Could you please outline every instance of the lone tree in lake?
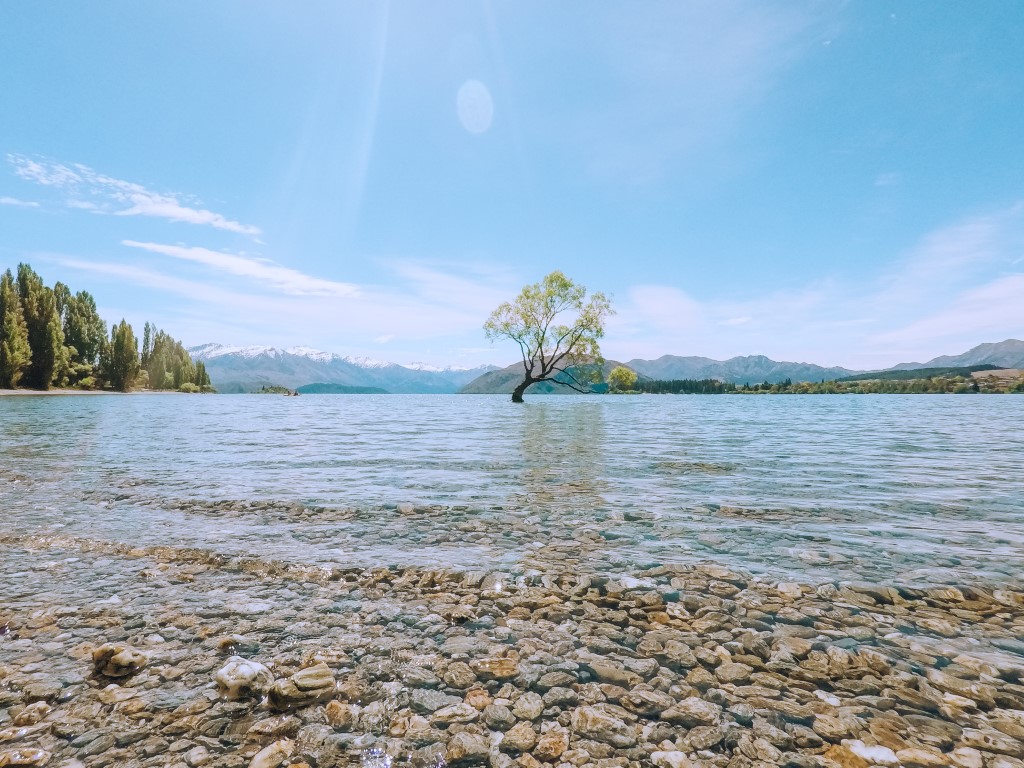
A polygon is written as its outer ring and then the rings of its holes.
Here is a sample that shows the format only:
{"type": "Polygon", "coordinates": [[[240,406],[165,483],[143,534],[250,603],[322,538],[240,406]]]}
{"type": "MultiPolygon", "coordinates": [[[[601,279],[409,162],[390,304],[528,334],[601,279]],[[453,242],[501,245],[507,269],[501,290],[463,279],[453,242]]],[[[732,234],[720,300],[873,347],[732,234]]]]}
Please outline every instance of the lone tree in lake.
{"type": "Polygon", "coordinates": [[[581,371],[580,366],[587,366],[599,374],[603,362],[598,341],[603,337],[605,319],[613,313],[610,301],[603,293],[594,292],[587,301],[587,288],[574,282],[559,271],[554,271],[535,284],[525,286],[515,301],[502,303],[485,322],[484,329],[489,341],[507,337],[518,344],[522,355],[524,379],[512,392],[512,402],[522,403],[525,390],[536,382],[551,381],[582,393],[588,392],[589,376],[581,371]]]}

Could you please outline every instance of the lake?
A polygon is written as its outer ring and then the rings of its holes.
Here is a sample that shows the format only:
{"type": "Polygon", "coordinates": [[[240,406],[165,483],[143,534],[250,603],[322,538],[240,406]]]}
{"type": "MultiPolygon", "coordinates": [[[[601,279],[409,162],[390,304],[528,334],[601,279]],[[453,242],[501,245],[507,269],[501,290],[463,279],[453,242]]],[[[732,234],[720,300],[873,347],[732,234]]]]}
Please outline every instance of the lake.
{"type": "Polygon", "coordinates": [[[537,396],[516,407],[504,396],[139,396],[0,397],[0,493],[7,536],[60,536],[143,545],[172,545],[328,566],[420,565],[528,573],[558,567],[616,574],[656,563],[716,562],[779,578],[907,583],[1019,582],[1024,551],[1024,396],[537,396]]]}

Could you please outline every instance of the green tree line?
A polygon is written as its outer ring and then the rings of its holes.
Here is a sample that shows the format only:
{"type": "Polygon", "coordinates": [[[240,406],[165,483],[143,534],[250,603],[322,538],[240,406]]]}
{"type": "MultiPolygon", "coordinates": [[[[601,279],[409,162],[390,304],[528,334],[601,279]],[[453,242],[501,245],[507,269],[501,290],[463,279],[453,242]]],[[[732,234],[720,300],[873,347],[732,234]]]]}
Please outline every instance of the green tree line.
{"type": "Polygon", "coordinates": [[[740,393],[816,394],[923,394],[1024,393],[1024,377],[1018,378],[947,376],[931,376],[916,379],[801,382],[794,383],[788,380],[780,384],[744,384],[735,390],[740,393]]]}
{"type": "Polygon", "coordinates": [[[656,394],[722,394],[736,391],[736,385],[715,379],[683,379],[681,380],[639,380],[634,385],[634,391],[656,394]]]}
{"type": "Polygon", "coordinates": [[[793,382],[790,378],[778,383],[765,382],[739,385],[714,379],[652,380],[636,380],[628,387],[612,387],[612,391],[625,391],[637,393],[664,394],[917,394],[1024,393],[1024,377],[1010,378],[991,376],[972,377],[971,376],[929,376],[916,379],[793,382]]]}
{"type": "Polygon", "coordinates": [[[19,264],[15,275],[9,268],[0,277],[0,388],[26,388],[46,390],[54,386],[84,389],[109,388],[124,392],[134,387],[195,392],[212,390],[203,362],[194,363],[181,344],[146,322],[141,355],[132,326],[124,320],[112,326],[108,336],[106,323],[99,317],[94,299],[86,290],[75,293],[60,281],[50,288],[28,264],[19,264]]]}

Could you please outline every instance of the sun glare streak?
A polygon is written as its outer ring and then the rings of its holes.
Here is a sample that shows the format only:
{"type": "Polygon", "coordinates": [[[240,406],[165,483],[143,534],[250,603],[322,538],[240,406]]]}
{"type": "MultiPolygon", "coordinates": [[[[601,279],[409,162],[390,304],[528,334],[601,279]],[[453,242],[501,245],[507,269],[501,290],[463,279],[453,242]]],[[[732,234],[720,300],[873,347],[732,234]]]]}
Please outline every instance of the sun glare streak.
{"type": "Polygon", "coordinates": [[[391,7],[389,2],[384,2],[383,11],[377,44],[377,56],[373,76],[373,85],[366,115],[357,143],[358,148],[349,181],[347,204],[342,212],[342,227],[346,240],[351,240],[359,219],[374,146],[386,56],[391,7]]]}

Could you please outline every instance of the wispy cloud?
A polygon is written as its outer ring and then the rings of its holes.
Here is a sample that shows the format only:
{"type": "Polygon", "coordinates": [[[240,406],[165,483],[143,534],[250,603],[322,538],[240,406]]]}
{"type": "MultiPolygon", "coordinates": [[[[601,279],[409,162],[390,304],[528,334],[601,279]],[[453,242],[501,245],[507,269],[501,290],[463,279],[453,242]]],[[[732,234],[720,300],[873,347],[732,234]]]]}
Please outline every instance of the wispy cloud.
{"type": "Polygon", "coordinates": [[[123,240],[123,245],[185,261],[201,264],[215,270],[235,276],[244,277],[270,285],[289,295],[348,297],[358,294],[358,288],[352,284],[317,278],[293,269],[275,264],[264,259],[255,259],[199,247],[190,247],[123,240]]]}
{"type": "Polygon", "coordinates": [[[629,290],[609,328],[605,352],[612,356],[656,356],[664,353],[721,356],[757,354],[860,368],[871,368],[958,352],[983,341],[996,341],[1024,333],[1024,276],[1017,258],[1024,247],[1024,205],[1018,204],[984,214],[974,215],[935,229],[904,253],[896,254],[884,272],[862,281],[818,279],[794,290],[736,298],[725,295],[698,297],[668,286],[638,286],[629,290]]]}
{"type": "Polygon", "coordinates": [[[900,328],[875,335],[871,340],[879,344],[909,346],[953,340],[974,345],[982,334],[994,334],[1000,338],[985,338],[989,341],[1002,341],[1002,335],[1024,334],[1024,304],[1020,301],[1024,293],[1024,272],[1000,277],[962,292],[951,303],[900,328]]]}
{"type": "MultiPolygon", "coordinates": [[[[672,285],[599,285],[620,297],[602,346],[609,359],[651,358],[666,354],[706,355],[713,358],[763,353],[773,358],[868,369],[959,352],[983,341],[995,341],[1024,332],[1024,270],[1015,262],[1024,247],[1024,206],[1012,206],[938,227],[905,252],[894,255],[886,271],[860,280],[819,278],[786,290],[756,294],[696,294],[672,285]]],[[[178,245],[124,241],[127,247],[165,258],[124,265],[64,259],[66,267],[94,272],[150,291],[171,293],[183,299],[172,303],[173,323],[167,317],[148,317],[178,328],[189,342],[228,341],[241,343],[308,344],[327,349],[374,356],[385,344],[392,359],[419,359],[444,366],[459,358],[465,362],[507,362],[515,357],[506,345],[482,346],[481,322],[497,304],[515,296],[525,276],[499,264],[460,264],[406,259],[382,263],[387,285],[358,284],[322,279],[253,256],[178,245]],[[185,262],[200,267],[204,278],[185,279],[185,262]]]]}
{"type": "Polygon", "coordinates": [[[8,196],[0,197],[0,205],[4,205],[18,207],[33,208],[37,208],[41,205],[37,202],[25,201],[8,196]]]}
{"type": "Polygon", "coordinates": [[[221,214],[184,204],[183,195],[156,192],[136,183],[107,176],[81,164],[67,165],[44,160],[36,160],[22,155],[8,154],[7,158],[18,177],[43,186],[59,189],[69,196],[65,203],[70,207],[123,216],[143,216],[207,226],[226,231],[255,237],[262,233],[258,227],[232,220],[221,214]]]}

